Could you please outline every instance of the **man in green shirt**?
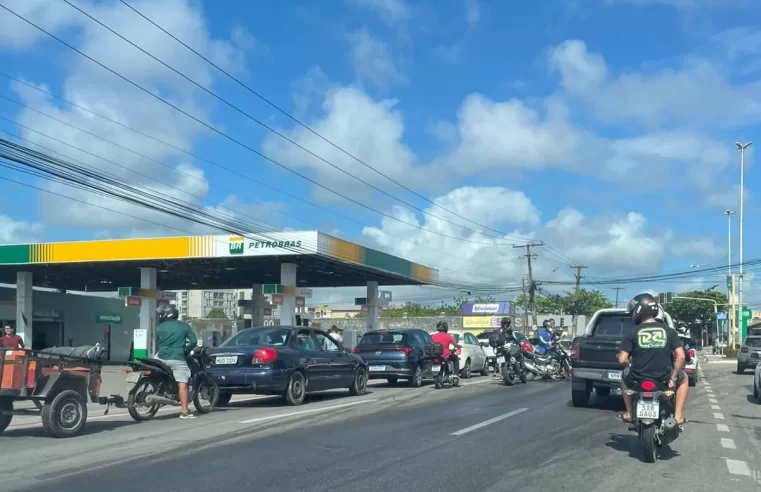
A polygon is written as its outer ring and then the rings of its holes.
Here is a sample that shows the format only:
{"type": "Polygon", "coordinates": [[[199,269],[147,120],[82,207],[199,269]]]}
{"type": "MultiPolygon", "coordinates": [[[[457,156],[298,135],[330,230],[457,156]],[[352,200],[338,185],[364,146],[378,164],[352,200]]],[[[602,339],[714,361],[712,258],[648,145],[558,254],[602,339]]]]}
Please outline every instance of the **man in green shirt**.
{"type": "Polygon", "coordinates": [[[181,407],[180,419],[192,419],[197,417],[189,411],[188,383],[191,376],[191,372],[186,360],[187,349],[197,346],[197,339],[190,325],[178,320],[179,312],[175,304],[166,304],[158,307],[157,311],[159,324],[156,329],[156,343],[157,349],[156,358],[162,361],[172,370],[174,378],[178,384],[181,407]]]}

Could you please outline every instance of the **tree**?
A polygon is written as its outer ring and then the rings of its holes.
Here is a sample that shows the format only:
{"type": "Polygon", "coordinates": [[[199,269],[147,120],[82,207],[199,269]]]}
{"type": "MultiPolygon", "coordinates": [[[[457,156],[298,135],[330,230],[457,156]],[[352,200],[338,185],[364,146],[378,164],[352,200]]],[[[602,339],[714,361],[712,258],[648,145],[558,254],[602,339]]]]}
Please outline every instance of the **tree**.
{"type": "MultiPolygon", "coordinates": [[[[454,304],[447,304],[442,302],[440,305],[428,306],[409,302],[403,305],[384,308],[379,315],[383,318],[402,318],[406,312],[408,317],[430,317],[439,316],[443,313],[448,316],[455,316],[462,315],[462,308],[464,303],[468,302],[467,298],[458,296],[454,298],[454,304]]],[[[490,295],[485,297],[478,297],[472,302],[481,303],[488,303],[497,302],[490,295]]],[[[365,318],[367,315],[364,311],[354,316],[358,318],[365,318]]]]}
{"type": "MultiPolygon", "coordinates": [[[[545,297],[536,297],[535,300],[538,314],[560,314],[563,310],[563,296],[557,295],[553,295],[545,297]]],[[[529,296],[518,295],[513,302],[516,306],[522,309],[528,309],[529,301],[529,296]]]]}
{"type": "MultiPolygon", "coordinates": [[[[688,324],[699,323],[706,325],[715,324],[716,320],[714,314],[714,306],[712,302],[689,299],[680,299],[676,298],[670,303],[664,305],[664,309],[671,315],[674,320],[688,324]]],[[[716,286],[708,289],[678,293],[676,297],[685,297],[709,299],[715,301],[718,305],[724,304],[725,306],[719,306],[719,311],[727,311],[726,307],[728,300],[726,294],[715,290],[716,286]]]]}
{"type": "MultiPolygon", "coordinates": [[[[544,297],[538,295],[535,299],[538,314],[566,314],[573,315],[576,302],[575,291],[562,294],[551,295],[544,297]]],[[[605,294],[598,290],[589,290],[581,288],[579,292],[579,315],[592,316],[597,310],[612,307],[612,303],[610,302],[605,294]]],[[[515,298],[514,302],[516,306],[523,309],[527,309],[529,300],[528,296],[520,295],[515,298]]]]}
{"type": "Polygon", "coordinates": [[[227,319],[227,317],[223,310],[219,308],[213,308],[208,312],[206,317],[210,319],[227,319]]]}

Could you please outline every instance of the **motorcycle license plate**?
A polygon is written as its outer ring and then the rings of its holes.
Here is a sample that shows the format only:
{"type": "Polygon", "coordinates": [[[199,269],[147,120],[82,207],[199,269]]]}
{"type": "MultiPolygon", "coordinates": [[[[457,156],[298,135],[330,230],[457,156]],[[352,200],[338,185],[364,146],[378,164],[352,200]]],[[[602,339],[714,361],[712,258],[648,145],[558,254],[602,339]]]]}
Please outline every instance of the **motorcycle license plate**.
{"type": "Polygon", "coordinates": [[[126,378],[126,382],[129,383],[134,383],[138,382],[138,381],[142,375],[142,372],[132,372],[127,374],[126,378]]]}
{"type": "Polygon", "coordinates": [[[437,373],[440,372],[441,368],[441,366],[437,365],[433,365],[432,368],[431,367],[433,373],[437,373]]]}
{"type": "Polygon", "coordinates": [[[638,401],[637,406],[637,419],[657,419],[659,416],[659,402],[651,401],[638,401]]]}
{"type": "Polygon", "coordinates": [[[497,357],[497,363],[500,364],[504,363],[505,361],[505,357],[501,356],[497,357]]]}
{"type": "Polygon", "coordinates": [[[622,372],[620,371],[612,371],[608,372],[608,379],[613,380],[621,380],[622,378],[622,372]]]}

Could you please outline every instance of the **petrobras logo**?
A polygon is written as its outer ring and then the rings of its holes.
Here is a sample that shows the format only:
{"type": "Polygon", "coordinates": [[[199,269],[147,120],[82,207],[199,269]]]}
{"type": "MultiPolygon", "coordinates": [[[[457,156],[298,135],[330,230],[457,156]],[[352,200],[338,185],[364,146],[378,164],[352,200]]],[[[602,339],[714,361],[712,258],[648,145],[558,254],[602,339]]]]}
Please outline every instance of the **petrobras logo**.
{"type": "Polygon", "coordinates": [[[229,253],[232,255],[238,255],[243,254],[245,245],[243,238],[230,238],[229,247],[229,253]]]}
{"type": "Polygon", "coordinates": [[[501,304],[499,303],[487,303],[483,304],[474,304],[472,310],[472,314],[496,314],[500,312],[501,304]]]}

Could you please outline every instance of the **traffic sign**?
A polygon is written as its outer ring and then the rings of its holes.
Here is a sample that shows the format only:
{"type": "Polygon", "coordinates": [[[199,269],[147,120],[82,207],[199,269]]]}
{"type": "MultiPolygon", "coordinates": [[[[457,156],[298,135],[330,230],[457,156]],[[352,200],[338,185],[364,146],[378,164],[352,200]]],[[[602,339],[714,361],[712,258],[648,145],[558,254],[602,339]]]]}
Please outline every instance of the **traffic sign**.
{"type": "Polygon", "coordinates": [[[727,318],[728,313],[726,312],[717,312],[716,315],[716,319],[719,320],[726,320],[727,318]]]}

